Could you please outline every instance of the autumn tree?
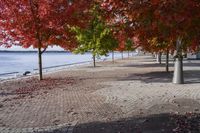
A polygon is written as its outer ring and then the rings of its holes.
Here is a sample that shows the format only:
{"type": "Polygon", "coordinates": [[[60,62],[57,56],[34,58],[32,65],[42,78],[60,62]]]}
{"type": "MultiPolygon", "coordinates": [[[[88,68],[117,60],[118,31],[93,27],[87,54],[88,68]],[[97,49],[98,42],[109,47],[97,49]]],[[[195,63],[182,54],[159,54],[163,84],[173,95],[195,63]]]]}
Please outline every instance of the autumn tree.
{"type": "Polygon", "coordinates": [[[126,49],[125,42],[126,44],[126,38],[124,30],[122,30],[118,29],[117,33],[115,35],[119,43],[118,47],[115,49],[120,52],[121,52],[121,57],[123,60],[124,56],[123,58],[123,53],[126,49]]]}
{"type": "Polygon", "coordinates": [[[125,47],[128,52],[128,58],[130,56],[129,53],[130,52],[134,51],[135,49],[133,40],[130,38],[129,38],[126,40],[125,47]]]}
{"type": "Polygon", "coordinates": [[[200,6],[200,2],[196,0],[175,0],[171,1],[163,0],[161,1],[157,0],[135,1],[129,0],[125,1],[115,0],[103,0],[101,6],[111,14],[111,19],[116,21],[116,16],[120,16],[120,18],[124,20],[123,23],[131,23],[129,27],[132,29],[133,34],[137,35],[140,41],[140,45],[143,49],[148,50],[154,51],[154,50],[147,41],[154,38],[158,38],[164,42],[168,43],[167,49],[172,51],[176,50],[176,54],[175,58],[176,58],[174,75],[173,82],[176,83],[184,83],[183,76],[183,67],[182,62],[183,58],[182,54],[183,50],[186,51],[195,51],[199,49],[200,31],[200,12],[199,8],[200,6]]]}
{"type": "Polygon", "coordinates": [[[2,37],[1,44],[8,44],[8,38],[15,41],[18,41],[22,47],[27,48],[31,46],[38,49],[38,57],[39,79],[41,80],[43,79],[42,74],[42,54],[46,49],[50,45],[59,45],[67,49],[71,49],[75,47],[74,39],[69,31],[68,26],[70,24],[77,25],[81,25],[81,21],[79,21],[78,16],[82,16],[81,14],[88,8],[90,0],[75,0],[71,1],[61,0],[57,1],[41,0],[22,0],[18,1],[14,0],[0,0],[0,27],[1,33],[0,37],[2,37]]]}
{"type": "Polygon", "coordinates": [[[93,62],[94,68],[96,65],[96,57],[101,56],[107,56],[107,54],[111,51],[112,51],[117,47],[118,43],[116,39],[113,36],[111,28],[107,25],[105,23],[101,18],[100,10],[96,4],[91,10],[92,19],[90,20],[89,24],[86,28],[82,28],[77,26],[71,28],[72,32],[74,32],[76,35],[77,43],[78,41],[79,45],[74,51],[76,53],[80,53],[82,54],[86,52],[91,52],[93,57],[93,62]]]}

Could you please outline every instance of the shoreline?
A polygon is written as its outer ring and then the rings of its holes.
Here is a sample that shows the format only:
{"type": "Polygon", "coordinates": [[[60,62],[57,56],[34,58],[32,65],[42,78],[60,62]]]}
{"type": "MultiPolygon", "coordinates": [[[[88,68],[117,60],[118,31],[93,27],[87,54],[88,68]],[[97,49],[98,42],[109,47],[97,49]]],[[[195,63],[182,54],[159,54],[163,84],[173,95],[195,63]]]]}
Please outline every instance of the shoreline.
{"type": "MultiPolygon", "coordinates": [[[[79,68],[88,66],[92,65],[93,61],[84,61],[86,62],[81,62],[69,64],[60,65],[58,66],[52,66],[44,68],[43,69],[43,74],[44,76],[50,74],[51,74],[62,71],[79,68]],[[52,69],[54,70],[51,70],[52,69]]],[[[14,75],[9,78],[0,78],[0,83],[6,82],[9,81],[25,79],[36,77],[38,76],[38,72],[36,71],[39,69],[34,69],[32,73],[27,75],[23,75],[22,72],[21,74],[17,76],[18,75],[14,75]]],[[[108,62],[113,60],[109,58],[107,58],[105,59],[96,60],[96,63],[104,62],[108,62]]],[[[115,61],[119,60],[123,60],[120,58],[115,58],[115,61]]],[[[19,74],[20,72],[13,72],[13,74],[19,74]]],[[[135,54],[134,56],[130,56],[130,58],[138,55],[135,54]]],[[[126,59],[125,57],[124,59],[126,59]]]]}
{"type": "MultiPolygon", "coordinates": [[[[46,73],[47,72],[56,71],[62,69],[60,70],[67,68],[69,68],[75,66],[79,66],[79,65],[81,66],[85,64],[89,64],[92,63],[92,60],[89,61],[77,62],[66,64],[55,65],[46,67],[43,67],[43,71],[46,73]]],[[[19,78],[25,77],[23,75],[23,73],[27,71],[25,70],[24,70],[24,72],[18,72],[19,71],[13,72],[9,72],[1,73],[0,76],[0,82],[6,80],[14,79],[19,78]]],[[[109,60],[112,60],[111,57],[102,57],[101,59],[97,59],[96,63],[97,62],[105,61],[109,60]]],[[[37,70],[39,69],[35,68],[37,69],[29,70],[27,70],[31,72],[32,73],[28,75],[30,76],[33,76],[38,73],[37,70]]],[[[118,54],[120,54],[119,52],[115,59],[120,59],[120,55],[118,54]]],[[[138,53],[134,53],[134,56],[138,55],[136,54],[138,53]]]]}

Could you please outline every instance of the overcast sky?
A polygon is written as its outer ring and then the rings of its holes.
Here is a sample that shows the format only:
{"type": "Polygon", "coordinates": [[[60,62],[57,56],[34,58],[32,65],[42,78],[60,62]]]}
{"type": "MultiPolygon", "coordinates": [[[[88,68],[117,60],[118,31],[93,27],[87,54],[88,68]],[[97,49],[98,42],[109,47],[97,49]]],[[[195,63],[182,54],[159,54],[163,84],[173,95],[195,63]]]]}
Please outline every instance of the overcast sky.
{"type": "MultiPolygon", "coordinates": [[[[0,47],[0,50],[4,50],[15,51],[30,51],[31,49],[31,51],[35,50],[35,51],[38,49],[34,49],[31,47],[32,48],[27,48],[27,49],[17,46],[11,46],[13,47],[9,48],[0,47]]],[[[57,51],[62,51],[63,49],[57,46],[52,47],[54,48],[50,47],[49,46],[47,50],[50,51],[52,50],[57,51]]]]}

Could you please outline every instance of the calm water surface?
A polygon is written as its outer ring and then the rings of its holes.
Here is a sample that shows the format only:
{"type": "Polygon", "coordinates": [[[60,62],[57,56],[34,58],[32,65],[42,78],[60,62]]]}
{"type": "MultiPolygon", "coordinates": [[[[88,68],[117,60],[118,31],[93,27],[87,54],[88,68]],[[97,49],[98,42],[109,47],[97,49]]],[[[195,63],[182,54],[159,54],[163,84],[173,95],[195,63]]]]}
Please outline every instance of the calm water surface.
{"type": "MultiPolygon", "coordinates": [[[[38,68],[38,61],[37,52],[0,52],[0,78],[4,76],[4,77],[6,76],[1,74],[16,72],[22,73],[26,71],[30,71],[33,72],[33,70],[38,68]]],[[[48,53],[44,53],[42,57],[43,59],[43,68],[47,67],[51,67],[55,66],[64,65],[75,63],[90,61],[92,61],[92,58],[90,53],[87,53],[83,55],[78,54],[78,55],[73,54],[68,52],[46,52],[48,53]]],[[[115,58],[121,58],[121,53],[115,53],[115,58]]],[[[101,57],[101,59],[111,59],[111,55],[110,53],[108,57],[101,57]]],[[[127,53],[124,53],[124,57],[127,57],[127,53]]]]}

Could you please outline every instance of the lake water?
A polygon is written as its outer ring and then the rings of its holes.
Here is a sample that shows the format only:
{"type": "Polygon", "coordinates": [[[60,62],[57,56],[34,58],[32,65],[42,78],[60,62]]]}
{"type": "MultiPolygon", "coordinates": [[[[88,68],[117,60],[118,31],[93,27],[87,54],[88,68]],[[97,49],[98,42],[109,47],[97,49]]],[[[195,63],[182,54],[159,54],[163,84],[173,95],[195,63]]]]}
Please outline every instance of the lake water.
{"type": "MultiPolygon", "coordinates": [[[[13,76],[13,74],[6,74],[15,72],[19,74],[20,75],[26,71],[30,71],[33,72],[35,71],[33,70],[38,68],[38,59],[37,52],[0,52],[0,79],[8,77],[13,76]]],[[[75,63],[86,62],[92,62],[92,57],[90,53],[87,53],[83,55],[78,54],[78,55],[73,54],[68,52],[46,52],[48,53],[44,53],[42,57],[43,59],[43,68],[51,67],[53,68],[57,66],[67,65],[75,63]]],[[[99,58],[103,60],[107,59],[111,59],[111,55],[110,53],[108,57],[103,56],[103,57],[99,58]]],[[[115,54],[115,58],[121,58],[121,53],[116,52],[115,54]]],[[[124,57],[127,57],[127,53],[124,53],[124,57]]]]}

